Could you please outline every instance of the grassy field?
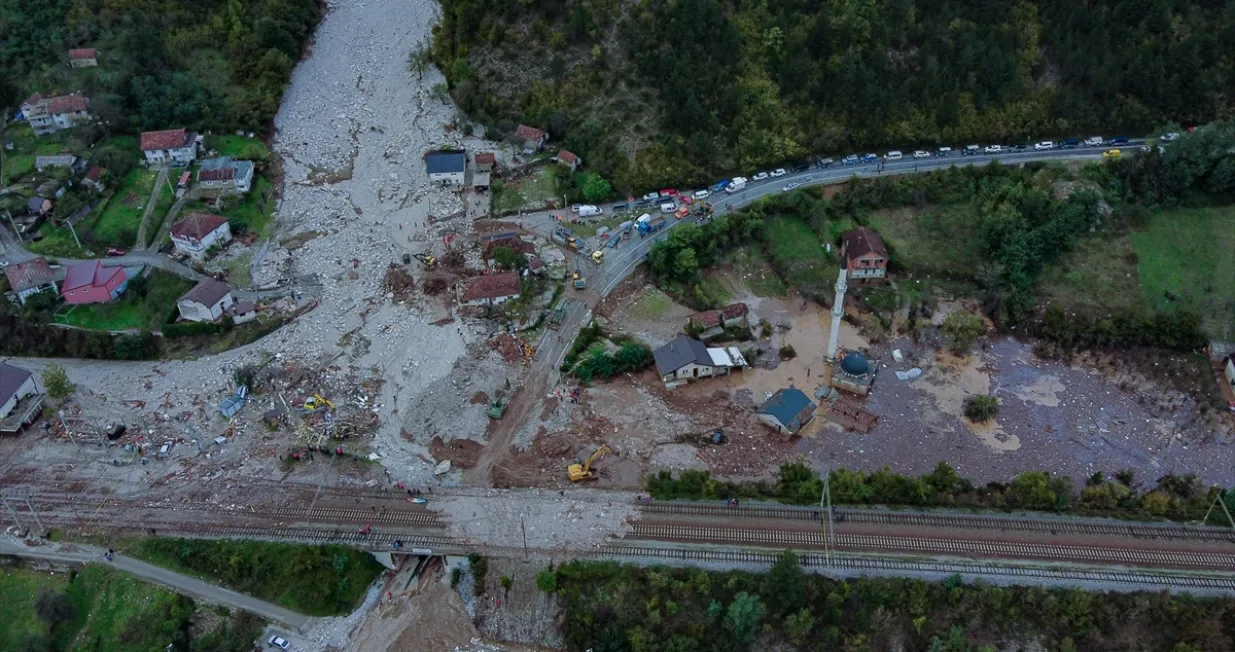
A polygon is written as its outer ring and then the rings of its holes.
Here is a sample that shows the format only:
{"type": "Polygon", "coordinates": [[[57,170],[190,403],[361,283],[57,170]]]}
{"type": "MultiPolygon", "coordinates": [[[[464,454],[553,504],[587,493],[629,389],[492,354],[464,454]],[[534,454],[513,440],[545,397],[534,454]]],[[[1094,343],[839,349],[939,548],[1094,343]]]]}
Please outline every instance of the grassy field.
{"type": "Polygon", "coordinates": [[[269,148],[259,139],[233,135],[211,135],[206,138],[205,143],[206,150],[217,150],[220,156],[229,156],[237,159],[254,161],[265,160],[269,157],[269,148]]]}
{"type": "Polygon", "coordinates": [[[161,538],[144,538],[123,543],[120,547],[138,558],[183,573],[225,585],[249,595],[279,604],[302,613],[319,616],[348,614],[360,601],[372,582],[384,569],[368,553],[343,546],[304,546],[280,543],[228,540],[215,541],[161,538]]]}
{"type": "Polygon", "coordinates": [[[905,207],[873,211],[869,217],[870,226],[878,232],[891,249],[891,257],[913,275],[926,275],[968,279],[981,261],[981,253],[977,238],[978,220],[969,204],[923,208],[905,207]]]}
{"type": "Polygon", "coordinates": [[[159,188],[159,194],[156,205],[151,214],[146,233],[147,245],[151,243],[158,233],[160,228],[176,198],[174,190],[165,183],[159,188]]]}
{"type": "Polygon", "coordinates": [[[782,216],[766,221],[766,242],[772,263],[786,283],[798,288],[809,295],[817,296],[828,294],[835,283],[839,267],[837,257],[826,252],[823,244],[807,223],[796,217],[782,216]]]}
{"type": "Polygon", "coordinates": [[[146,280],[129,280],[130,287],[115,301],[107,303],[62,306],[56,316],[56,322],[84,328],[100,330],[119,330],[148,328],[152,330],[158,330],[175,308],[175,301],[192,287],[192,282],[170,274],[156,271],[146,280]]]}
{"type": "Polygon", "coordinates": [[[32,242],[25,245],[26,249],[33,253],[47,256],[77,258],[86,258],[85,250],[78,247],[69,229],[64,227],[56,227],[45,221],[39,228],[39,232],[43,237],[37,242],[32,242]]]}
{"type": "Polygon", "coordinates": [[[161,649],[175,641],[177,649],[190,649],[188,636],[196,636],[198,643],[214,642],[216,647],[191,648],[218,650],[244,649],[260,632],[260,621],[245,615],[221,618],[212,609],[208,627],[192,628],[191,622],[197,620],[197,608],[191,601],[122,573],[99,565],[91,565],[69,573],[39,573],[19,566],[0,570],[0,619],[0,652],[25,652],[31,650],[61,650],[111,652],[161,649]],[[67,595],[73,607],[52,625],[39,618],[34,605],[45,592],[67,595]]]}
{"type": "Polygon", "coordinates": [[[731,275],[724,275],[719,278],[728,282],[733,293],[740,294],[744,289],[757,297],[786,297],[790,289],[769,265],[764,254],[762,245],[754,242],[748,247],[737,250],[729,257],[734,269],[731,275]]]}
{"type": "Polygon", "coordinates": [[[508,211],[513,211],[523,208],[531,209],[543,207],[546,202],[557,197],[556,171],[553,165],[544,167],[533,175],[514,185],[497,185],[493,186],[496,190],[494,198],[493,211],[497,213],[508,211]]]}
{"type": "Polygon", "coordinates": [[[1073,307],[1097,310],[1139,309],[1155,311],[1189,310],[1201,315],[1206,333],[1216,337],[1229,337],[1228,329],[1235,319],[1235,238],[1235,206],[1177,209],[1155,213],[1147,224],[1123,234],[1100,234],[1079,239],[1073,251],[1063,257],[1044,273],[1038,289],[1044,297],[1073,307]]]}
{"type": "Polygon", "coordinates": [[[653,320],[661,318],[671,310],[673,303],[672,299],[658,288],[648,285],[631,305],[628,311],[631,316],[643,320],[653,320]]]}
{"type": "Polygon", "coordinates": [[[133,246],[140,224],[144,206],[151,196],[154,182],[158,176],[156,172],[135,167],[126,177],[104,209],[91,226],[94,238],[99,241],[115,246],[126,248],[133,246]]]}

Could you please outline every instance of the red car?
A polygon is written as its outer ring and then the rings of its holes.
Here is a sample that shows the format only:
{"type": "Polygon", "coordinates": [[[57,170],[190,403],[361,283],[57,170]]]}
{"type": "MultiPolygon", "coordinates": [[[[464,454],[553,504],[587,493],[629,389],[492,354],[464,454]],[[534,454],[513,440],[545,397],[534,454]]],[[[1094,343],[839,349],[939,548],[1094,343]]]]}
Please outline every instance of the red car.
{"type": "Polygon", "coordinates": [[[674,189],[662,189],[659,193],[661,197],[675,197],[679,195],[678,190],[674,189]]]}
{"type": "Polygon", "coordinates": [[[127,255],[124,250],[113,248],[107,248],[106,255],[110,257],[121,256],[127,255]]]}

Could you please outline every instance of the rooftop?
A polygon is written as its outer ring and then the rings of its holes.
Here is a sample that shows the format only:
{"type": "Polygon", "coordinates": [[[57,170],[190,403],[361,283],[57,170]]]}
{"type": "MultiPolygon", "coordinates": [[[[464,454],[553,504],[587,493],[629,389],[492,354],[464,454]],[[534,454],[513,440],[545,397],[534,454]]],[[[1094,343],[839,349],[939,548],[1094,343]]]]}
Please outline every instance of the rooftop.
{"type": "Polygon", "coordinates": [[[809,419],[805,418],[815,409],[815,404],[800,390],[790,387],[779,390],[758,408],[757,413],[771,415],[791,430],[796,430],[809,419]]]}
{"type": "Polygon", "coordinates": [[[520,124],[516,131],[516,135],[520,138],[526,141],[539,141],[545,137],[545,131],[526,125],[520,124]]]}
{"type": "Polygon", "coordinates": [[[123,272],[121,267],[102,267],[101,261],[96,259],[84,261],[71,266],[67,269],[65,279],[61,286],[61,293],[89,286],[105,286],[115,275],[123,272]]]}
{"type": "Polygon", "coordinates": [[[747,315],[749,311],[748,306],[744,303],[736,303],[725,306],[721,311],[724,319],[728,320],[747,315]]]}
{"type": "Polygon", "coordinates": [[[707,328],[719,326],[721,322],[721,315],[719,311],[713,310],[709,310],[692,314],[689,318],[691,322],[695,323],[707,328]]]}
{"type": "Polygon", "coordinates": [[[495,161],[495,154],[491,152],[479,152],[474,155],[474,160],[476,164],[493,164],[495,161]]]}
{"type": "Polygon", "coordinates": [[[195,139],[196,135],[188,132],[183,128],[169,130],[146,132],[142,132],[140,147],[142,151],[147,151],[165,149],[174,149],[186,147],[195,139]]]}
{"type": "Polygon", "coordinates": [[[83,95],[77,93],[72,95],[49,98],[47,107],[48,111],[53,114],[85,111],[87,107],[87,98],[83,95]]]}
{"type": "Polygon", "coordinates": [[[430,152],[425,156],[428,174],[439,174],[460,173],[465,171],[466,167],[466,157],[464,153],[460,151],[441,151],[437,152],[430,152]]]}
{"type": "Polygon", "coordinates": [[[199,303],[204,306],[209,307],[217,303],[230,292],[230,287],[225,284],[210,277],[206,277],[200,281],[191,289],[186,294],[179,298],[179,301],[187,300],[199,303]]]}
{"type": "Polygon", "coordinates": [[[486,275],[473,278],[468,285],[462,300],[467,302],[479,299],[492,299],[517,295],[521,292],[519,272],[507,272],[498,274],[486,275]]]}
{"type": "Polygon", "coordinates": [[[562,148],[557,155],[557,159],[561,162],[573,165],[577,164],[579,160],[576,154],[562,148]]]}
{"type": "Polygon", "coordinates": [[[856,258],[868,254],[874,254],[885,257],[887,256],[887,250],[880,236],[874,231],[865,227],[860,227],[845,233],[842,237],[842,247],[847,258],[856,258]]]}
{"type": "Polygon", "coordinates": [[[6,266],[5,271],[12,289],[17,292],[40,287],[54,282],[55,276],[46,259],[41,257],[31,260],[6,266]]]}
{"type": "Polygon", "coordinates": [[[97,57],[97,50],[90,48],[81,48],[77,49],[69,49],[69,59],[89,59],[97,57]]]}
{"type": "Polygon", "coordinates": [[[701,341],[680,334],[675,339],[653,351],[654,360],[661,376],[672,374],[688,364],[693,363],[710,366],[713,364],[707,348],[701,341]]]}
{"type": "Polygon", "coordinates": [[[193,213],[174,224],[170,231],[173,236],[194,240],[201,240],[227,222],[226,218],[218,215],[203,213],[193,213]]]}

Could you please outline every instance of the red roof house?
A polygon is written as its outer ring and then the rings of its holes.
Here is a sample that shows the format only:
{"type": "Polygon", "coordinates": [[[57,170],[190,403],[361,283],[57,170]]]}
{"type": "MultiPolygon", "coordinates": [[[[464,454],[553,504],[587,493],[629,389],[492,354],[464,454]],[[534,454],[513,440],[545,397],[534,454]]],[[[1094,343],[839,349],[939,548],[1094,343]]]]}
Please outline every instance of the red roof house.
{"type": "Polygon", "coordinates": [[[87,100],[85,96],[78,94],[69,95],[50,98],[47,105],[48,112],[52,114],[59,114],[81,112],[87,110],[87,100]]]}
{"type": "Polygon", "coordinates": [[[478,152],[474,154],[474,165],[477,171],[484,172],[490,172],[495,164],[495,154],[491,152],[478,152]]]}
{"type": "Polygon", "coordinates": [[[519,272],[507,272],[499,274],[486,275],[473,278],[469,283],[461,301],[466,305],[493,305],[503,303],[508,300],[519,296],[521,287],[519,272]]]}
{"type": "Polygon", "coordinates": [[[715,310],[709,310],[693,314],[689,317],[690,322],[706,329],[719,326],[721,322],[720,312],[715,310]]]}
{"type": "Polygon", "coordinates": [[[78,59],[97,58],[97,52],[95,49],[87,48],[80,48],[78,49],[69,49],[69,57],[72,59],[78,59]]]}
{"type": "Polygon", "coordinates": [[[864,226],[845,233],[842,237],[841,254],[846,264],[848,278],[856,282],[869,281],[881,281],[885,279],[888,260],[888,252],[879,235],[874,231],[864,226]]]}
{"type": "Polygon", "coordinates": [[[724,325],[728,327],[740,324],[746,326],[749,309],[745,303],[736,303],[728,305],[721,309],[721,315],[724,325]]]}
{"type": "Polygon", "coordinates": [[[114,299],[123,291],[127,278],[123,267],[103,267],[98,259],[76,264],[68,268],[65,279],[61,286],[61,295],[67,304],[78,304],[108,302],[114,299]]]}
{"type": "Polygon", "coordinates": [[[45,257],[39,257],[32,260],[8,265],[4,270],[11,288],[17,295],[20,302],[24,304],[27,297],[48,288],[55,289],[55,275],[45,257]]]}
{"type": "Polygon", "coordinates": [[[226,217],[205,213],[191,213],[173,225],[170,230],[171,239],[175,248],[197,259],[203,258],[210,247],[216,245],[222,246],[233,238],[226,217]]]}
{"type": "Polygon", "coordinates": [[[558,153],[556,157],[557,162],[561,165],[568,167],[573,171],[581,164],[581,159],[575,154],[564,149],[561,149],[558,153]]]}
{"type": "Polygon", "coordinates": [[[548,134],[542,130],[526,125],[520,124],[516,131],[516,139],[523,142],[525,152],[532,151],[540,151],[548,139],[548,134]]]}
{"type": "Polygon", "coordinates": [[[178,129],[148,132],[141,132],[140,148],[143,151],[185,148],[187,134],[184,128],[178,129]]]}

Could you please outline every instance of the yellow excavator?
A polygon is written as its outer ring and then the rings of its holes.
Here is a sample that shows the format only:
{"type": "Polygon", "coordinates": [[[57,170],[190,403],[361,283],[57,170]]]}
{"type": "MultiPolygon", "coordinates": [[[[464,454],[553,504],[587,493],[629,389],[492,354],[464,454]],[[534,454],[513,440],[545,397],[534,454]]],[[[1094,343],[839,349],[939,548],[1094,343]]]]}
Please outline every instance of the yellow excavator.
{"type": "Polygon", "coordinates": [[[602,456],[613,451],[606,445],[602,445],[582,464],[573,464],[569,465],[568,470],[569,479],[573,482],[590,479],[595,479],[598,477],[592,470],[592,464],[602,456]]]}
{"type": "Polygon", "coordinates": [[[314,395],[306,399],[303,406],[305,410],[314,411],[322,407],[325,407],[332,411],[335,409],[334,403],[318,394],[314,394],[314,395]]]}

